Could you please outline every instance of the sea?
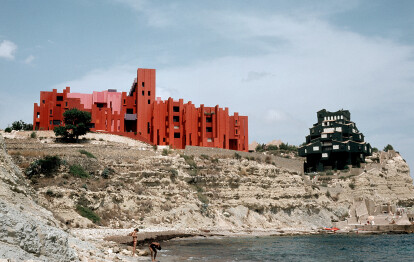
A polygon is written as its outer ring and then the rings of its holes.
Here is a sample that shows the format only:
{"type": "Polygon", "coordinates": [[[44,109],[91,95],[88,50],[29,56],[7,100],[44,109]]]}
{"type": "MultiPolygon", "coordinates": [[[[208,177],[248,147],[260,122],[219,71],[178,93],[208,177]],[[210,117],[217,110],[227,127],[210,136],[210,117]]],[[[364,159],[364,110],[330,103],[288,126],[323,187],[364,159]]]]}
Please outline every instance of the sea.
{"type": "Polygon", "coordinates": [[[333,234],[327,235],[285,236],[249,237],[233,237],[194,239],[186,239],[169,241],[163,243],[163,249],[158,253],[157,260],[161,262],[180,261],[212,261],[216,262],[233,261],[303,261],[307,262],[320,261],[414,261],[414,234],[369,235],[353,234],[349,235],[333,234]]]}

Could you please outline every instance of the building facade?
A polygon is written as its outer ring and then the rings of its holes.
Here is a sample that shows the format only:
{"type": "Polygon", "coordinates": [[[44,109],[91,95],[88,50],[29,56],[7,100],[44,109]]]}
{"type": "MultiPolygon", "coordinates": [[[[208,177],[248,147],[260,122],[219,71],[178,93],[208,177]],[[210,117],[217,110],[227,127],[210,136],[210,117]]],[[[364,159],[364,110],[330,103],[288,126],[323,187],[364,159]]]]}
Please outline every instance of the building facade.
{"type": "Polygon", "coordinates": [[[55,126],[63,125],[63,113],[67,110],[73,108],[90,112],[92,117],[91,126],[92,131],[116,134],[126,136],[152,144],[161,145],[169,145],[173,148],[182,149],[187,145],[213,147],[243,151],[248,151],[248,117],[235,113],[230,117],[228,108],[221,109],[218,105],[214,107],[196,106],[190,102],[184,103],[182,99],[176,100],[170,98],[164,101],[156,97],[156,69],[144,69],[138,68],[137,77],[134,81],[129,92],[118,92],[112,89],[105,91],[90,94],[70,93],[70,87],[66,87],[61,94],[55,89],[50,92],[40,92],[40,104],[34,103],[33,126],[35,130],[53,130],[55,126]]]}
{"type": "Polygon", "coordinates": [[[306,161],[304,165],[305,172],[322,171],[326,169],[344,169],[347,165],[358,166],[365,161],[365,157],[373,154],[369,143],[364,142],[364,136],[357,128],[354,122],[350,121],[350,112],[347,110],[340,110],[336,112],[329,112],[324,109],[317,112],[317,116],[318,122],[310,129],[310,133],[306,138],[306,142],[298,150],[301,157],[306,157],[306,161]]]}

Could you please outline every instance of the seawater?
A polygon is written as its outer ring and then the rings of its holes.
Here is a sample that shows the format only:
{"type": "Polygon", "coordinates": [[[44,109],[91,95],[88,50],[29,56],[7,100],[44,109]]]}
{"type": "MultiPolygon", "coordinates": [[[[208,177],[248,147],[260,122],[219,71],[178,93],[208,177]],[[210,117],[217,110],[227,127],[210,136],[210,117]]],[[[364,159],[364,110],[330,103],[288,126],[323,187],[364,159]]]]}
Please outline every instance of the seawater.
{"type": "Polygon", "coordinates": [[[196,239],[176,240],[163,243],[163,249],[157,258],[160,262],[175,261],[214,261],[218,262],[231,261],[336,261],[414,261],[414,234],[394,235],[340,235],[334,234],[330,235],[292,236],[256,237],[243,237],[204,239],[196,239]]]}

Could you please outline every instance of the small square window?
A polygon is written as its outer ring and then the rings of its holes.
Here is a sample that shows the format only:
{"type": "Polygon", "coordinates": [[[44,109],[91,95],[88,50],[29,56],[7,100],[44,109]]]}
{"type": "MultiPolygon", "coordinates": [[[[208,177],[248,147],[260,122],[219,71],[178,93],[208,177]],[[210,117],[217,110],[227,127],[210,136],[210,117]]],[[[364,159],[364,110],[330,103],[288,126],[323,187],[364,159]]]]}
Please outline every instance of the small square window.
{"type": "Polygon", "coordinates": [[[206,117],[206,121],[207,123],[211,123],[212,121],[212,117],[206,117]]]}
{"type": "Polygon", "coordinates": [[[174,133],[174,138],[180,138],[180,133],[174,133]]]}
{"type": "Polygon", "coordinates": [[[174,106],[173,108],[173,112],[179,112],[179,106],[174,106]]]}
{"type": "Polygon", "coordinates": [[[179,122],[179,116],[173,116],[173,122],[179,122]]]}
{"type": "Polygon", "coordinates": [[[63,101],[63,96],[57,96],[57,101],[63,101]]]}
{"type": "Polygon", "coordinates": [[[206,127],[206,132],[212,132],[212,127],[206,127]]]}
{"type": "Polygon", "coordinates": [[[133,109],[132,108],[128,108],[126,111],[127,114],[133,114],[133,109]]]}

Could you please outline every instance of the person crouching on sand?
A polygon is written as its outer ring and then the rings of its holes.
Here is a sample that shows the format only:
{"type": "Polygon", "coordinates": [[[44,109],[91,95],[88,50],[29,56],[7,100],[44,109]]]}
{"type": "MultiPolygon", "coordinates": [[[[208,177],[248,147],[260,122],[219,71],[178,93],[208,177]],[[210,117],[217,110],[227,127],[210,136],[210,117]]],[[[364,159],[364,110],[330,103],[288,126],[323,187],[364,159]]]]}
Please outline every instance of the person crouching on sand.
{"type": "Polygon", "coordinates": [[[140,230],[137,228],[135,228],[133,232],[129,233],[128,236],[132,236],[133,238],[133,252],[132,256],[134,256],[136,251],[137,237],[137,232],[140,230]]]}
{"type": "Polygon", "coordinates": [[[157,249],[160,250],[161,250],[161,245],[157,242],[152,242],[149,246],[149,247],[151,254],[151,258],[153,262],[154,262],[157,254],[157,249]]]}

